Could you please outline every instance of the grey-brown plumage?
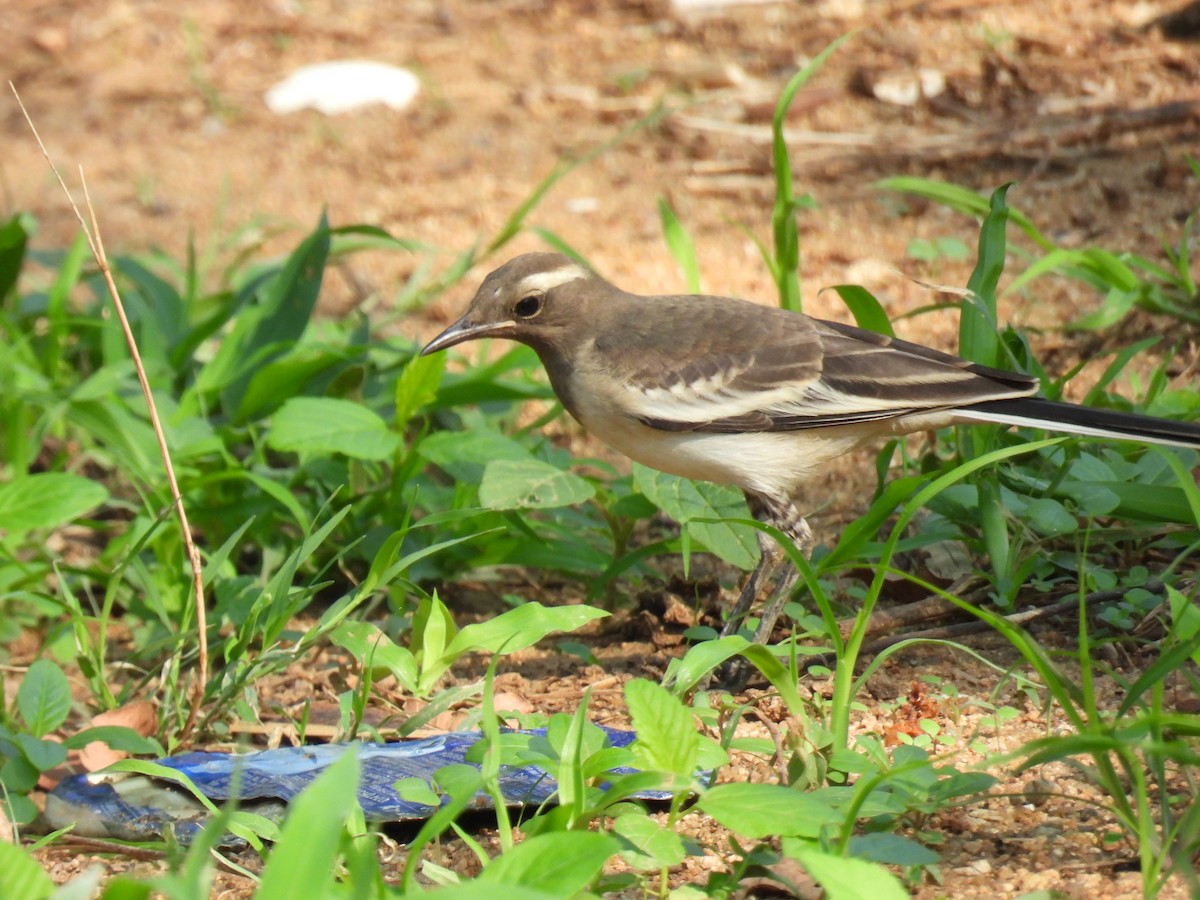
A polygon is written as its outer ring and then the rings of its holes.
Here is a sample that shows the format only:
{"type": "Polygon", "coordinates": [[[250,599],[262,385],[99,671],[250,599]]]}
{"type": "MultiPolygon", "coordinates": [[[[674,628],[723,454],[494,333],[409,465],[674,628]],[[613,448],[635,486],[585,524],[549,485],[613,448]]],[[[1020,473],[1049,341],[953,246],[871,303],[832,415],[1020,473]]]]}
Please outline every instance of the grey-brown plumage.
{"type": "MultiPolygon", "coordinates": [[[[849,326],[724,297],[682,295],[646,297],[623,291],[564,255],[549,253],[520,255],[486,277],[463,317],[424,347],[423,355],[475,338],[498,337],[524,342],[537,352],[564,407],[588,430],[634,460],[673,474],[736,485],[744,491],[753,516],[788,533],[805,554],[811,549],[812,534],[793,501],[805,480],[820,464],[875,438],[969,422],[1025,424],[1079,434],[1200,447],[1200,426],[1035,399],[1038,381],[1026,375],[981,366],[932,349],[849,326]]],[[[750,576],[726,629],[735,629],[780,557],[774,542],[763,541],[763,560],[750,576]]],[[[755,639],[766,640],[795,577],[785,579],[763,617],[755,639]]]]}

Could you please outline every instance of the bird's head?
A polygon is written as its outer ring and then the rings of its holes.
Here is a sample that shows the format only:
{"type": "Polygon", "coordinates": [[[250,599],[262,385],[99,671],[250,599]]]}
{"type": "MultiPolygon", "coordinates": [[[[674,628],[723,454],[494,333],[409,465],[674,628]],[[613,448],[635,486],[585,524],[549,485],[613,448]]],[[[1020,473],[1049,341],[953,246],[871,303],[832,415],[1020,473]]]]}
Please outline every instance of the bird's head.
{"type": "Polygon", "coordinates": [[[613,289],[589,269],[565,255],[553,253],[531,253],[516,257],[488,275],[479,288],[464,315],[426,345],[420,355],[426,355],[469,340],[490,337],[506,338],[527,344],[537,349],[569,343],[581,320],[586,320],[586,314],[582,307],[600,291],[613,289]]]}

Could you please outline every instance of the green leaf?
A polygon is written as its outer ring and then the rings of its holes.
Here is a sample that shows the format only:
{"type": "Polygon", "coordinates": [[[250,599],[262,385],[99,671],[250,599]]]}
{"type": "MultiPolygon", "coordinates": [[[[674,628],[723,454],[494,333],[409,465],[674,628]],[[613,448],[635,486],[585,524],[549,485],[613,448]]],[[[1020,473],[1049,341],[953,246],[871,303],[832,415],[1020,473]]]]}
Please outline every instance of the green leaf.
{"type": "Polygon", "coordinates": [[[1124,319],[1134,308],[1139,298],[1139,294],[1132,291],[1124,291],[1113,288],[1106,292],[1100,306],[1091,312],[1077,318],[1066,326],[1070,330],[1103,330],[1124,319]]]}
{"type": "Polygon", "coordinates": [[[1030,502],[1026,508],[1025,515],[1032,527],[1041,534],[1051,537],[1074,533],[1079,527],[1076,517],[1069,513],[1061,503],[1051,498],[1039,498],[1030,502]]]}
{"type": "MultiPolygon", "coordinates": [[[[983,217],[989,210],[989,202],[978,193],[955,184],[916,177],[901,176],[882,180],[874,185],[879,189],[910,193],[930,200],[967,215],[983,217]]],[[[1024,215],[1015,209],[1010,211],[1011,220],[1036,243],[1046,250],[1054,250],[1054,244],[1040,233],[1024,215]]]]}
{"type": "Polygon", "coordinates": [[[71,694],[68,679],[61,669],[49,660],[42,659],[34,662],[27,671],[18,688],[17,695],[17,708],[26,727],[34,736],[39,738],[60,727],[66,719],[71,707],[71,694]]]}
{"type": "Polygon", "coordinates": [[[258,900],[290,900],[297,897],[316,897],[337,896],[336,865],[340,840],[346,822],[358,808],[357,791],[361,769],[355,752],[346,752],[290,804],[290,810],[274,849],[267,861],[256,896],[258,900]]]}
{"type": "MultiPolygon", "coordinates": [[[[519,886],[557,897],[572,897],[585,889],[600,873],[606,861],[620,850],[618,841],[605,833],[579,831],[538,834],[513,847],[487,865],[477,880],[481,884],[519,886]]],[[[493,896],[505,895],[503,891],[497,891],[493,896]]]]}
{"type": "Polygon", "coordinates": [[[624,690],[627,704],[637,737],[634,750],[639,766],[648,770],[667,773],[686,783],[694,777],[699,747],[699,735],[690,713],[682,702],[661,686],[644,679],[634,679],[626,684],[624,690]]]}
{"type": "Polygon", "coordinates": [[[511,438],[487,428],[475,428],[468,432],[445,431],[433,434],[422,440],[415,451],[426,460],[442,469],[457,481],[467,483],[480,483],[486,465],[499,460],[528,460],[533,458],[528,448],[511,438]]]}
{"type": "MultiPolygon", "coordinates": [[[[16,747],[14,735],[11,749],[6,743],[5,756],[0,756],[3,763],[0,767],[0,784],[9,797],[11,803],[14,799],[15,795],[27,793],[35,788],[40,776],[40,771],[22,754],[18,755],[12,748],[16,747]]],[[[21,821],[27,821],[22,815],[21,821]]],[[[35,806],[34,811],[35,816],[37,811],[35,806]]]]}
{"type": "Polygon", "coordinates": [[[21,477],[0,486],[0,531],[22,532],[34,529],[54,528],[72,521],[107,501],[109,493],[100,483],[70,473],[48,472],[21,477]]]}
{"type": "Polygon", "coordinates": [[[307,328],[318,298],[331,243],[331,235],[326,217],[323,213],[317,226],[289,256],[281,268],[262,284],[256,292],[260,304],[240,315],[232,333],[223,343],[212,363],[221,363],[216,368],[225,370],[218,379],[225,389],[224,403],[227,409],[239,409],[249,382],[255,372],[272,359],[282,355],[294,347],[307,328]]]}
{"type": "Polygon", "coordinates": [[[27,761],[40,772],[44,772],[54,768],[66,761],[68,750],[63,744],[56,741],[42,740],[26,733],[18,733],[16,737],[16,743],[27,761]]]}
{"type": "Polygon", "coordinates": [[[547,607],[531,601],[486,621],[467,625],[451,640],[445,651],[446,657],[456,657],[466,652],[478,650],[509,653],[528,647],[552,632],[570,632],[597,618],[609,615],[606,611],[583,605],[575,606],[547,607]]]}
{"type": "Polygon", "coordinates": [[[590,499],[594,494],[595,488],[583,478],[562,470],[551,464],[534,458],[520,460],[501,459],[489,463],[485,468],[479,488],[480,504],[491,509],[550,508],[574,505],[590,499]]]}
{"type": "Polygon", "coordinates": [[[967,283],[971,302],[962,304],[960,318],[960,354],[965,358],[985,365],[996,366],[1001,363],[997,321],[996,291],[1006,258],[1006,230],[1009,214],[1006,197],[1009,185],[1003,185],[992,193],[988,213],[985,217],[980,230],[977,263],[967,283]]]}
{"type": "Polygon", "coordinates": [[[810,794],[776,784],[738,783],[717,785],[704,793],[696,803],[697,807],[731,830],[752,839],[763,839],[774,836],[796,836],[814,838],[819,836],[824,825],[841,822],[841,814],[826,802],[810,794]]]}
{"type": "Polygon", "coordinates": [[[397,431],[402,431],[418,411],[435,400],[446,362],[446,354],[435,354],[427,357],[417,356],[412,357],[402,370],[397,380],[394,394],[395,406],[394,425],[397,431]]]}
{"type": "Polygon", "coordinates": [[[788,111],[800,88],[823,66],[825,62],[851,35],[847,34],[834,40],[789,79],[777,100],[772,119],[772,156],[775,186],[775,197],[772,212],[773,257],[765,259],[776,283],[780,308],[799,312],[801,307],[799,274],[800,270],[800,251],[797,212],[804,202],[795,198],[794,180],[785,131],[788,111]]]}
{"type": "MultiPolygon", "coordinates": [[[[1172,643],[1187,643],[1193,640],[1200,631],[1200,611],[1192,601],[1173,587],[1167,586],[1167,592],[1173,623],[1170,633],[1172,643]]],[[[1194,663],[1200,664],[1200,649],[1191,654],[1191,658],[1194,663]]]]}
{"type": "Polygon", "coordinates": [[[304,388],[320,375],[346,364],[351,358],[347,352],[323,347],[302,345],[258,367],[250,376],[236,412],[237,421],[245,422],[273,411],[283,402],[304,392],[304,388]]]}
{"type": "Polygon", "coordinates": [[[42,900],[49,897],[54,891],[55,884],[35,859],[18,845],[0,840],[0,872],[3,872],[4,896],[10,900],[42,900]]]}
{"type": "Polygon", "coordinates": [[[342,454],[357,459],[380,460],[389,458],[398,450],[400,439],[375,412],[357,403],[333,398],[296,397],[288,400],[273,417],[266,441],[272,449],[306,455],[342,454]]]}
{"type": "Polygon", "coordinates": [[[1120,499],[1116,493],[1101,484],[1076,481],[1065,481],[1060,484],[1055,492],[1057,495],[1069,498],[1077,505],[1082,513],[1090,517],[1107,516],[1119,507],[1120,499]]]}
{"type": "Polygon", "coordinates": [[[859,327],[877,333],[894,337],[894,330],[885,310],[876,298],[866,289],[857,285],[836,285],[831,288],[837,292],[850,311],[859,327]]]}
{"type": "Polygon", "coordinates": [[[123,255],[115,261],[114,269],[119,278],[126,279],[133,289],[123,291],[127,312],[134,325],[134,332],[143,353],[165,356],[187,335],[189,328],[186,304],[175,287],[147,267],[141,260],[123,255]]]}
{"type": "Polygon", "coordinates": [[[1112,514],[1121,518],[1155,522],[1194,525],[1196,520],[1185,492],[1179,488],[1165,485],[1118,481],[1099,483],[1095,485],[1109,491],[1118,497],[1120,502],[1112,514]]]}
{"type": "Polygon", "coordinates": [[[617,818],[613,824],[612,832],[627,844],[619,854],[626,863],[637,870],[650,871],[681,864],[687,855],[680,835],[672,829],[663,826],[645,814],[631,813],[617,818]]]}
{"type": "Polygon", "coordinates": [[[852,836],[849,843],[849,853],[854,857],[878,863],[905,866],[932,865],[938,863],[939,857],[937,853],[909,838],[890,832],[880,832],[852,836]]]}
{"type": "Polygon", "coordinates": [[[425,778],[411,777],[405,777],[394,783],[393,787],[399,797],[403,800],[410,803],[418,803],[435,809],[440,805],[441,799],[439,795],[425,778]]]}
{"type": "Polygon", "coordinates": [[[35,229],[35,220],[27,213],[16,213],[0,227],[0,305],[15,286],[24,263],[25,255],[28,242],[35,229]]]}
{"type": "Polygon", "coordinates": [[[658,203],[664,238],[671,254],[685,276],[688,294],[700,293],[701,286],[698,259],[694,245],[688,232],[679,221],[667,200],[660,196],[658,203]]]}
{"type": "Polygon", "coordinates": [[[329,639],[336,645],[350,652],[359,663],[370,668],[383,668],[390,672],[405,690],[412,691],[417,684],[418,674],[417,664],[410,650],[396,645],[379,627],[367,622],[347,619],[337,624],[329,634],[329,639]]]}
{"type": "Polygon", "coordinates": [[[133,729],[125,726],[97,726],[84,729],[69,736],[63,741],[62,746],[71,749],[80,749],[89,743],[97,741],[102,742],[114,750],[135,754],[162,757],[167,755],[161,744],[154,738],[142,735],[133,729]]]}
{"type": "Polygon", "coordinates": [[[753,528],[743,525],[718,521],[691,521],[696,519],[717,520],[747,517],[744,499],[740,492],[729,486],[693,481],[635,464],[633,468],[635,486],[664,512],[682,525],[711,552],[730,563],[744,569],[751,569],[758,562],[759,550],[757,536],[753,528]]]}
{"type": "Polygon", "coordinates": [[[825,852],[813,845],[800,845],[796,842],[784,842],[784,852],[801,863],[809,873],[825,890],[828,900],[907,900],[909,894],[895,876],[878,864],[859,859],[836,856],[825,852]]]}

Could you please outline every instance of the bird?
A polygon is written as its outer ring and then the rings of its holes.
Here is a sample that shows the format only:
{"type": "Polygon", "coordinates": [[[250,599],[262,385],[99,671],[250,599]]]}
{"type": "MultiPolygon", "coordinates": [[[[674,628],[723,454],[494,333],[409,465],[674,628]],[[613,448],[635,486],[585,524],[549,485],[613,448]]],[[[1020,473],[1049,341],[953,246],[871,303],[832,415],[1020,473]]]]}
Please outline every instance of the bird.
{"type": "MultiPolygon", "coordinates": [[[[734,298],[693,294],[644,296],[622,290],[576,259],[554,252],[518,255],[486,276],[464,314],[421,349],[424,356],[476,338],[504,338],[525,344],[536,352],[563,407],[583,428],[629,458],[665,473],[739,487],[754,518],[784,533],[807,558],[815,538],[797,503],[805,484],[823,464],[871,441],[958,424],[985,423],[1033,427],[1085,436],[1200,448],[1200,425],[1049,400],[1036,395],[1041,385],[1030,375],[985,366],[925,346],[852,326],[734,298]]],[[[775,540],[760,532],[760,560],[744,584],[721,632],[735,634],[765,584],[771,584],[785,555],[775,540]]],[[[780,577],[752,637],[765,644],[799,576],[794,570],[780,577]]]]}

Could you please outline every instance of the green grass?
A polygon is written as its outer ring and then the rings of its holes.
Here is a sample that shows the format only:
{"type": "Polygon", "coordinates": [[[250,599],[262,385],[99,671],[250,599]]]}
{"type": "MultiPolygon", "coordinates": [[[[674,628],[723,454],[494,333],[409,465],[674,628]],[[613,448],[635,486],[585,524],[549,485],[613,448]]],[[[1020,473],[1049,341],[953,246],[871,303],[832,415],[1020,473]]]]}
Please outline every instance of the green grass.
{"type": "MultiPolygon", "coordinates": [[[[546,739],[517,741],[497,728],[492,681],[508,654],[602,616],[638,583],[658,579],[660,559],[708,551],[734,571],[755,565],[756,531],[737,492],[635,467],[629,476],[571,456],[535,427],[518,427],[520,404],[534,398],[560,414],[532,353],[521,347],[461,368],[379,335],[367,318],[326,321],[313,312],[330,261],[369,246],[421,257],[399,306],[422,306],[525,229],[568,251],[559,238],[529,223],[542,197],[572,166],[558,166],[494,236],[457,253],[438,271],[430,247],[365,226],[333,227],[323,219],[283,259],[191,252],[186,261],[120,255],[113,263],[165,422],[182,494],[202,547],[213,670],[203,689],[198,736],[185,735],[198,634],[180,537],[137,383],[81,242],[59,253],[32,250],[28,215],[0,227],[0,558],[0,659],[26,629],[42,636],[42,652],[0,714],[0,783],[9,816],[24,830],[38,774],[60,764],[67,749],[97,739],[148,757],[227,737],[232,721],[259,717],[263,679],[335,646],[355,669],[357,686],[339,696],[343,739],[377,735],[362,722],[382,678],[429,702],[399,730],[406,734],[455,702],[474,701],[485,738],[475,767],[442,772],[435,786],[402,784],[403,791],[445,804],[412,841],[400,885],[386,885],[375,854],[378,840],[351,799],[357,774],[351,761],[334,767],[298,801],[282,828],[222,810],[193,847],[171,850],[164,876],[111,881],[104,897],[208,896],[216,839],[233,828],[265,848],[259,896],[388,896],[436,888],[443,896],[560,896],[637,889],[647,896],[725,897],[787,857],[838,896],[906,897],[905,886],[938,877],[936,814],[983,797],[997,779],[937,751],[941,739],[979,746],[931,721],[899,748],[852,729],[867,679],[916,640],[864,659],[866,624],[900,577],[986,621],[1027,663],[1007,678],[1070,725],[990,763],[1066,762],[1103,791],[1114,830],[1137,848],[1145,896],[1154,896],[1174,874],[1187,884],[1200,837],[1195,769],[1200,717],[1172,711],[1172,691],[1197,691],[1200,624],[1188,586],[1200,540],[1196,453],[1095,445],[991,428],[958,431],[922,451],[893,441],[878,454],[879,487],[868,509],[809,562],[787,546],[804,579],[791,607],[796,636],[770,649],[694,629],[688,651],[669,663],[663,685],[636,679],[625,684],[624,705],[640,736],[633,748],[616,752],[587,721],[588,695],[575,714],[549,717],[546,739]],[[431,586],[499,570],[586,585],[595,604],[553,607],[512,598],[512,609],[462,629],[431,586]],[[501,806],[495,854],[452,822],[479,791],[496,796],[500,765],[541,763],[560,783],[559,803],[511,822],[501,806]],[[737,654],[756,666],[789,716],[772,741],[737,733],[752,707],[726,693],[695,690],[706,675],[737,654]],[[958,544],[989,585],[985,602],[966,602],[912,575],[908,556],[943,541],[958,544]],[[1046,649],[1005,616],[1064,589],[1081,599],[1075,651],[1046,649]],[[154,695],[163,713],[159,733],[147,740],[126,729],[82,729],[66,673],[85,686],[87,712],[154,695]],[[1137,643],[1140,622],[1161,621],[1160,657],[1143,672],[1111,672],[1097,661],[1098,642],[1137,643]],[[425,850],[445,829],[454,829],[483,870],[474,880],[436,866],[425,850]],[[734,752],[756,756],[779,774],[770,784],[708,783],[697,771],[723,772],[734,752]],[[714,848],[728,862],[704,883],[671,891],[671,869],[714,848]],[[831,694],[807,699],[798,688],[809,654],[831,653],[831,694]],[[728,828],[729,843],[706,849],[687,836],[689,819],[701,815],[728,828]],[[458,686],[446,677],[466,653],[490,653],[488,677],[458,686]],[[65,528],[97,551],[70,561],[46,542],[65,528]],[[671,792],[663,818],[627,798],[646,787],[671,792]],[[1098,678],[1120,682],[1125,700],[1114,710],[1099,703],[1098,678]],[[1100,590],[1123,596],[1089,620],[1088,596],[1100,590]],[[604,773],[618,764],[641,769],[601,789],[604,773]],[[1127,563],[1150,555],[1173,560],[1158,571],[1127,563]]],[[[1028,264],[1006,290],[1036,291],[1043,275],[1057,271],[1098,289],[1097,328],[1137,309],[1191,321],[1187,233],[1162,266],[1125,254],[1058,250],[1006,198],[908,179],[883,186],[920,193],[981,219],[969,296],[961,304],[960,352],[980,362],[1037,373],[1055,397],[1066,383],[1046,378],[1025,336],[999,322],[1002,273],[1015,255],[1028,264]],[[1015,251],[1007,237],[1013,223],[1036,249],[1015,251]]],[[[766,262],[784,306],[798,308],[801,269],[791,165],[781,138],[775,145],[778,192],[766,262]]],[[[1133,399],[1114,392],[1121,369],[1150,346],[1120,347],[1087,402],[1195,417],[1200,393],[1168,388],[1165,361],[1133,399]]],[[[0,869],[13,873],[15,897],[49,897],[52,886],[25,849],[0,843],[0,869]]],[[[700,264],[684,223],[660,201],[665,240],[692,288],[700,286],[700,264]]],[[[837,288],[859,322],[890,331],[882,306],[861,287],[837,288]]],[[[946,697],[993,711],[995,722],[1014,712],[945,685],[946,697]]],[[[807,69],[784,91],[775,121],[782,118],[807,69]]]]}

